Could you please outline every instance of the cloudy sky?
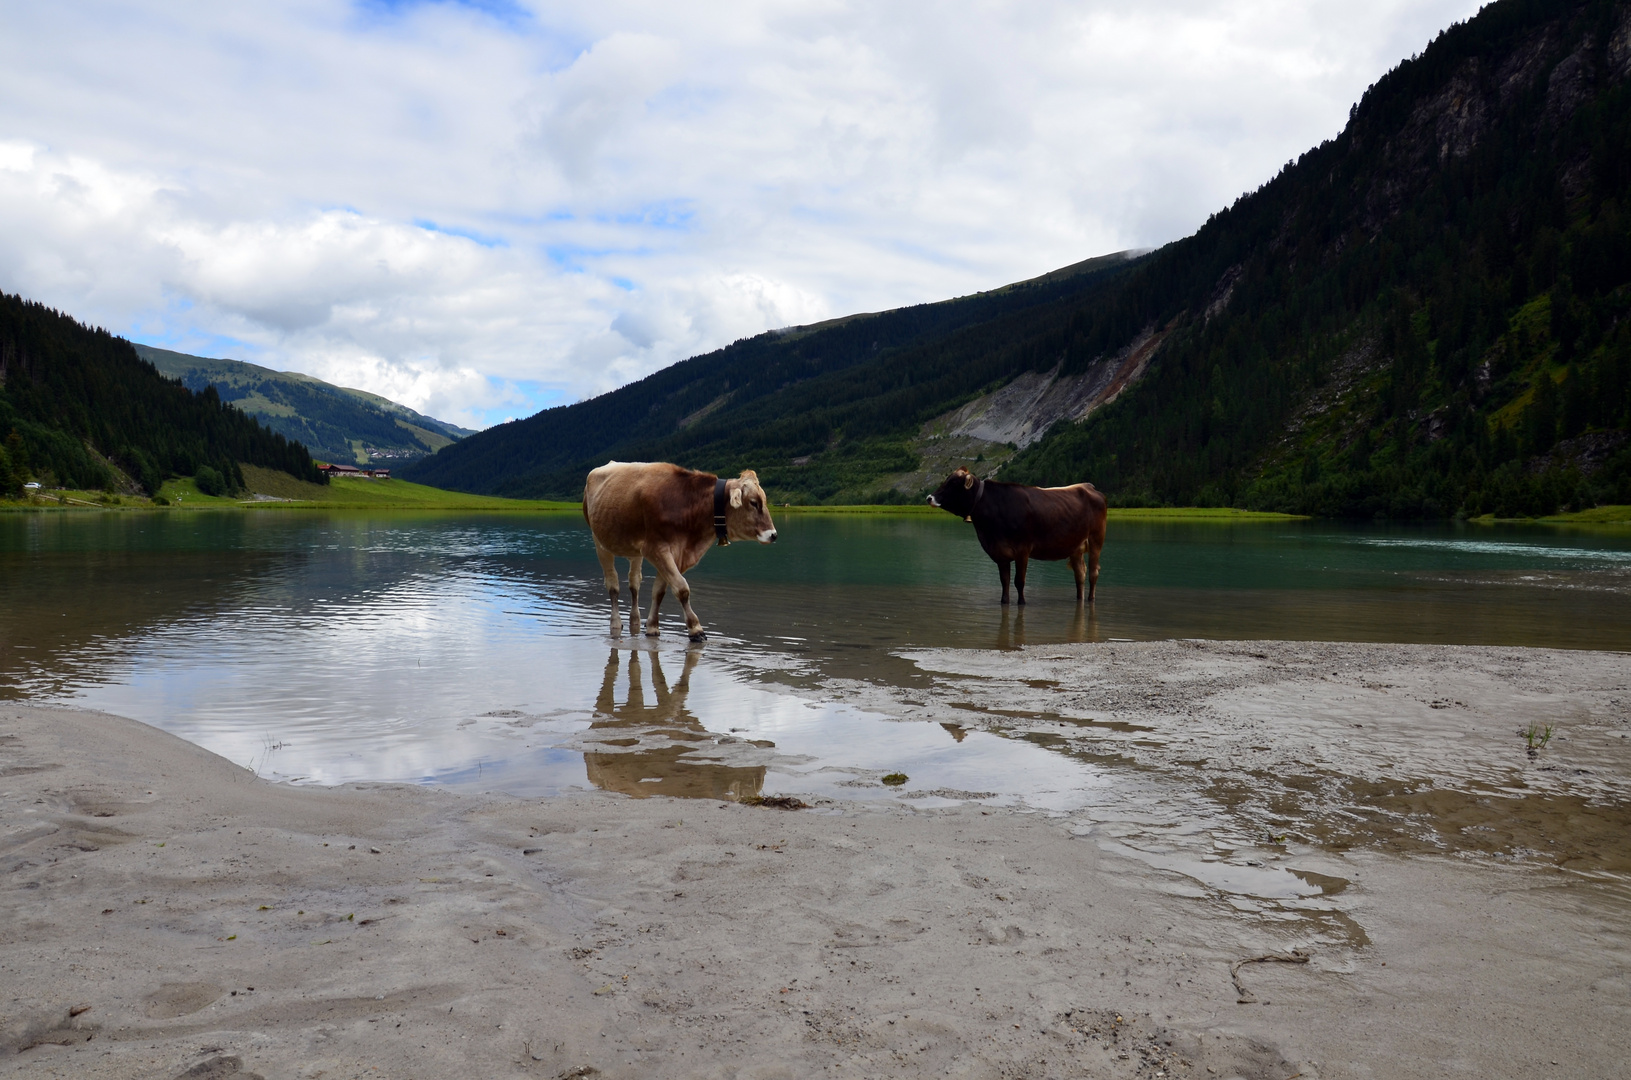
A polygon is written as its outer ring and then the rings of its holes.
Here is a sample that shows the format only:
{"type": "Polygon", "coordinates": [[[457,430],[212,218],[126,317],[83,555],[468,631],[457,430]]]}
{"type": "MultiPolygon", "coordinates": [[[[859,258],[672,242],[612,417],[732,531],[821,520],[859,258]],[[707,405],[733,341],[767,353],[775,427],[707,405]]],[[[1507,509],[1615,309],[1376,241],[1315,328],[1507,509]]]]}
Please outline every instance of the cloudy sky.
{"type": "Polygon", "coordinates": [[[1120,248],[1155,246],[1182,236],[1307,147],[1338,132],[1365,86],[1478,5],[1470,0],[1029,0],[996,4],[974,0],[465,0],[296,0],[139,2],[0,0],[0,286],[148,344],[262,363],[377,392],[442,418],[478,427],[604,391],[682,358],[770,328],[970,293],[1120,248]]]}

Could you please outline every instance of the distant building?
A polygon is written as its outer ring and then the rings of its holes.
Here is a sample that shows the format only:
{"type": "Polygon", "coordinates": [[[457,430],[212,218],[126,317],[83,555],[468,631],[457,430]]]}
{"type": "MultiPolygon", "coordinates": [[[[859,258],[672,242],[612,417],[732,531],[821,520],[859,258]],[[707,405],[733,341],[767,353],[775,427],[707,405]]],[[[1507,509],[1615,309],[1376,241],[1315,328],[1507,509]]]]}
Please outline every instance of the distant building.
{"type": "Polygon", "coordinates": [[[376,479],[386,480],[390,479],[390,470],[385,468],[376,468],[365,471],[367,476],[376,479]]]}
{"type": "Polygon", "coordinates": [[[318,465],[318,470],[331,478],[343,477],[360,478],[367,478],[369,474],[354,466],[339,464],[325,464],[318,465]]]}

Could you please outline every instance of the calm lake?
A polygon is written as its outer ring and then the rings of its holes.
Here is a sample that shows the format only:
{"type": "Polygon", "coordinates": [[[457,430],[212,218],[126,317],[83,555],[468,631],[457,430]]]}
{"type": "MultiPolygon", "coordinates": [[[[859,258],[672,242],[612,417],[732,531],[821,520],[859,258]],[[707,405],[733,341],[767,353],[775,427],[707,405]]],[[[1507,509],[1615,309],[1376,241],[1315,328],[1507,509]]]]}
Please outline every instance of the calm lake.
{"type": "Polygon", "coordinates": [[[688,649],[677,607],[669,598],[661,640],[609,638],[607,608],[587,529],[579,516],[267,511],[0,515],[0,698],[102,709],[157,725],[271,777],[311,782],[412,781],[529,795],[597,785],[629,793],[727,797],[783,790],[881,798],[892,791],[841,791],[847,778],[901,768],[923,785],[990,792],[1043,807],[1091,797],[1099,778],[1079,762],[1032,743],[975,731],[951,740],[938,724],[899,722],[820,699],[824,681],[856,678],[910,686],[921,675],[899,652],[921,646],[1008,648],[1024,644],[1188,637],[1508,644],[1631,650],[1631,531],[1515,527],[1112,521],[1096,610],[1079,609],[1065,564],[1033,564],[1026,609],[1001,609],[995,570],[964,523],[947,517],[781,514],[777,546],[739,544],[712,552],[689,577],[710,642],[688,649]]]}

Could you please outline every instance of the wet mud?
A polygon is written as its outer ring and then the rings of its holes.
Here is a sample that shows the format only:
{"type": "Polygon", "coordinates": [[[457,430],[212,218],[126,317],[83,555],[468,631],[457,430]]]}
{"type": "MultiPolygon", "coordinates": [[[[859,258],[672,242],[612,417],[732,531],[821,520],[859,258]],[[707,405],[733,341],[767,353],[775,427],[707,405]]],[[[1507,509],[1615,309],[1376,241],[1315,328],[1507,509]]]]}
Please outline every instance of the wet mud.
{"type": "Polygon", "coordinates": [[[1017,652],[938,650],[905,654],[941,686],[900,692],[876,684],[846,683],[839,691],[846,700],[992,731],[1127,769],[1148,779],[1164,800],[1185,799],[1239,839],[1273,848],[1304,843],[1337,853],[1355,847],[1403,853],[1502,858],[1625,881],[1631,873],[1631,655],[1613,653],[1458,646],[1178,641],[1043,646],[1017,652]],[[1528,749],[1525,724],[1550,725],[1556,734],[1542,750],[1528,749]]]}

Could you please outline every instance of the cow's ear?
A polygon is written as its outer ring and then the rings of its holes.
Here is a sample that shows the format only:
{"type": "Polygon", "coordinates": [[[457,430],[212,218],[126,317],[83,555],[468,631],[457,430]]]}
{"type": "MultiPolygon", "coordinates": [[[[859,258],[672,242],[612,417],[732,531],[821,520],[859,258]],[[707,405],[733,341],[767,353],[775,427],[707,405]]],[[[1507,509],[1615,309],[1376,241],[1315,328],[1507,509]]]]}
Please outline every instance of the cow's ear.
{"type": "Polygon", "coordinates": [[[969,489],[973,487],[975,482],[975,477],[971,474],[965,473],[964,480],[964,488],[969,489]]]}
{"type": "Polygon", "coordinates": [[[730,488],[729,499],[729,505],[733,508],[741,508],[743,500],[743,485],[739,482],[730,488]]]}

